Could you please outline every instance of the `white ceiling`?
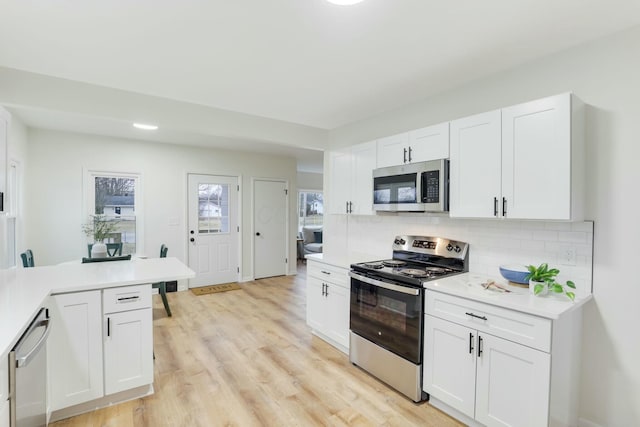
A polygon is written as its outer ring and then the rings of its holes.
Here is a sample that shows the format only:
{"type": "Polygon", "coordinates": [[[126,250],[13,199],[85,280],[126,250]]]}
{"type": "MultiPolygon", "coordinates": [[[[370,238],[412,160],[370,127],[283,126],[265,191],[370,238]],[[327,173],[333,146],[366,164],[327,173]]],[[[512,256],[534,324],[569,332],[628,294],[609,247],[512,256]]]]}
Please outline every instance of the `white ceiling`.
{"type": "MultiPolygon", "coordinates": [[[[0,66],[113,88],[326,129],[331,129],[429,97],[433,94],[563,49],[640,24],[640,0],[369,0],[353,6],[334,6],[323,0],[96,0],[22,1],[0,0],[0,66]]],[[[46,120],[30,115],[29,124],[45,126],[46,120]]]]}

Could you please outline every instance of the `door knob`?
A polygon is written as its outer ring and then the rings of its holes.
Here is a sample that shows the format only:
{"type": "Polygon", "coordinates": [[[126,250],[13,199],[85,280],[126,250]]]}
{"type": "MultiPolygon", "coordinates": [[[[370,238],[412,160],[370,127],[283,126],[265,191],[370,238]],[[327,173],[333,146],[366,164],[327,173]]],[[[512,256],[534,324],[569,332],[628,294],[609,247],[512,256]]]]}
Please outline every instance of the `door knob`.
{"type": "Polygon", "coordinates": [[[256,236],[260,236],[260,232],[256,232],[256,236]]]}
{"type": "Polygon", "coordinates": [[[190,238],[190,242],[195,242],[195,238],[191,237],[193,238],[190,238]]]}

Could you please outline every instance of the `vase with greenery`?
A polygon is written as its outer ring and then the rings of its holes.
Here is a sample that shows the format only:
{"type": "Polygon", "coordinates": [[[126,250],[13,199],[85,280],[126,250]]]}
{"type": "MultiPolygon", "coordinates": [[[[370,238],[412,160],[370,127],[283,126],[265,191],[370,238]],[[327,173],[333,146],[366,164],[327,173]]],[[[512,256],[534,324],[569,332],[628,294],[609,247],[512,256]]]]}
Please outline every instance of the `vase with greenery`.
{"type": "Polygon", "coordinates": [[[565,288],[576,289],[574,282],[569,280],[562,284],[557,282],[556,278],[560,271],[555,268],[550,268],[546,262],[536,267],[536,266],[531,265],[526,266],[529,272],[529,273],[526,277],[529,281],[530,288],[535,295],[543,295],[549,292],[560,293],[564,293],[567,297],[573,301],[575,298],[575,293],[565,288]]]}
{"type": "Polygon", "coordinates": [[[94,258],[107,257],[107,249],[104,242],[109,236],[110,234],[115,233],[119,220],[109,219],[103,215],[92,215],[90,223],[83,224],[82,229],[85,234],[93,238],[94,243],[91,249],[91,257],[94,258]]]}

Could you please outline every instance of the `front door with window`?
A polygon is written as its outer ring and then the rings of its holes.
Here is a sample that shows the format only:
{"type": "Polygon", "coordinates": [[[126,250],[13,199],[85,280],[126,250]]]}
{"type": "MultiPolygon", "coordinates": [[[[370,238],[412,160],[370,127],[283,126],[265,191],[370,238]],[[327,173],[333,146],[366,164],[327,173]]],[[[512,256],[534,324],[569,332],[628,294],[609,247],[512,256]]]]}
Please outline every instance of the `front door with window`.
{"type": "Polygon", "coordinates": [[[239,245],[238,218],[238,177],[188,174],[188,211],[189,267],[196,272],[196,277],[189,281],[189,288],[233,282],[238,281],[238,249],[239,245]]]}

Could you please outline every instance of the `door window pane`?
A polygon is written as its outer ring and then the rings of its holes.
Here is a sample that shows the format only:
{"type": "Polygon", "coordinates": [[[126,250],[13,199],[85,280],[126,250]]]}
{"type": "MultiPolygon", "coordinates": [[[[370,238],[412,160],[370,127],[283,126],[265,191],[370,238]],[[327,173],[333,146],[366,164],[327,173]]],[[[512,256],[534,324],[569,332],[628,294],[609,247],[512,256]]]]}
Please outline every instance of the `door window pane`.
{"type": "Polygon", "coordinates": [[[226,184],[213,184],[209,183],[205,184],[200,183],[197,188],[199,193],[198,206],[199,217],[198,224],[198,231],[201,234],[216,233],[229,233],[229,186],[226,184]]]}

